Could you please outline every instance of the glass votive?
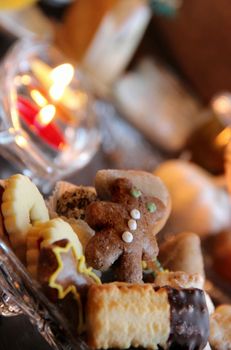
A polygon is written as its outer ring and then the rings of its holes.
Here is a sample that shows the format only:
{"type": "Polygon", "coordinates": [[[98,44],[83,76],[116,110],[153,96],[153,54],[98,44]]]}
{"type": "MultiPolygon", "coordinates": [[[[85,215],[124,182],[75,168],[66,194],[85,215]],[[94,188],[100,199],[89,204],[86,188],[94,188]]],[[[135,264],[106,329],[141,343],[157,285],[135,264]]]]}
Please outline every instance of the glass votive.
{"type": "Polygon", "coordinates": [[[18,42],[10,51],[2,64],[0,72],[1,89],[0,102],[0,154],[7,159],[23,173],[31,178],[44,192],[48,192],[55,182],[59,179],[69,175],[87,164],[97,150],[100,138],[96,120],[93,109],[94,103],[84,83],[84,75],[65,59],[59,51],[47,42],[41,42],[29,39],[18,42]]]}

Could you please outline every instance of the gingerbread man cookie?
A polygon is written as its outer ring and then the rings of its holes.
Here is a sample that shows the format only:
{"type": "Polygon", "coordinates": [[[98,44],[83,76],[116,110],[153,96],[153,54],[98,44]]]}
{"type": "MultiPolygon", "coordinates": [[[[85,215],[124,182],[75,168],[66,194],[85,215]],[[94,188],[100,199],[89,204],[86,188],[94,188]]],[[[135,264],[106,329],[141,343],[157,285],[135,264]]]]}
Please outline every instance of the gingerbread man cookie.
{"type": "Polygon", "coordinates": [[[140,189],[133,186],[132,182],[126,178],[116,178],[110,186],[111,201],[100,201],[92,203],[87,207],[86,214],[86,222],[97,232],[87,244],[85,252],[87,263],[94,268],[103,271],[107,271],[111,266],[114,270],[116,280],[132,283],[138,283],[142,282],[142,260],[150,260],[156,257],[158,253],[158,248],[155,235],[156,234],[155,227],[165,214],[165,206],[160,199],[153,196],[148,196],[142,193],[140,189]]]}

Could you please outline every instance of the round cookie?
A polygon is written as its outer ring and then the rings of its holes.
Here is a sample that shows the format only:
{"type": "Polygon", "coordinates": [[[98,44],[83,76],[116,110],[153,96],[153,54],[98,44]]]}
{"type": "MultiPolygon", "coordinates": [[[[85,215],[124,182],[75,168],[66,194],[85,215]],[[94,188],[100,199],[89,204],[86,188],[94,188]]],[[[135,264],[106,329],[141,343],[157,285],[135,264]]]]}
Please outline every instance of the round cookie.
{"type": "Polygon", "coordinates": [[[44,200],[37,187],[32,183],[28,177],[20,174],[15,174],[5,181],[5,189],[2,198],[2,204],[1,208],[4,219],[4,224],[8,234],[9,234],[9,238],[13,248],[18,256],[23,261],[25,261],[26,242],[27,232],[35,222],[43,222],[49,220],[48,210],[44,200]]]}

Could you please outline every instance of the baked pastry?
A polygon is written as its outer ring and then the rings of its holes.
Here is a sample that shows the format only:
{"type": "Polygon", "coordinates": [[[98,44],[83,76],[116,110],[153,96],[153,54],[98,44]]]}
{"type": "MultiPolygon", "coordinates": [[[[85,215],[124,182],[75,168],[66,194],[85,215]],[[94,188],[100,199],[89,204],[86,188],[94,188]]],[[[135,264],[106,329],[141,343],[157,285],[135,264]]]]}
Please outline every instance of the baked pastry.
{"type": "Polygon", "coordinates": [[[155,280],[153,284],[157,287],[171,286],[173,288],[182,289],[180,288],[187,289],[194,288],[203,289],[204,287],[204,281],[203,277],[199,274],[198,273],[190,274],[187,273],[182,271],[172,271],[166,270],[156,274],[155,280]]]}
{"type": "Polygon", "coordinates": [[[68,320],[72,319],[72,329],[74,326],[74,332],[79,334],[83,332],[85,325],[84,314],[84,305],[85,305],[88,288],[95,283],[100,284],[100,280],[90,267],[88,269],[85,263],[85,259],[83,255],[78,255],[72,242],[67,239],[63,239],[46,245],[41,248],[38,260],[37,274],[36,276],[44,291],[51,301],[58,303],[68,320]]]}
{"type": "Polygon", "coordinates": [[[92,202],[96,201],[97,199],[97,195],[95,189],[91,187],[77,186],[75,190],[73,191],[66,191],[57,201],[56,211],[59,216],[64,216],[68,218],[80,219],[84,220],[85,218],[85,212],[88,205],[92,202]]]}
{"type": "Polygon", "coordinates": [[[159,222],[155,225],[155,233],[159,232],[165,224],[170,214],[171,210],[171,198],[168,190],[165,185],[158,176],[154,176],[150,173],[142,171],[134,170],[122,170],[108,169],[106,170],[101,170],[96,173],[95,182],[95,187],[98,195],[101,199],[106,200],[111,199],[111,185],[114,180],[118,178],[125,178],[131,181],[134,187],[141,190],[144,195],[156,197],[162,202],[165,207],[165,214],[159,222]]]}
{"type": "Polygon", "coordinates": [[[130,347],[141,347],[155,350],[161,347],[165,349],[203,349],[207,344],[209,333],[209,317],[203,291],[198,289],[183,289],[179,290],[168,287],[159,288],[155,289],[152,284],[146,284],[142,285],[121,283],[111,283],[113,284],[95,285],[90,287],[88,296],[87,307],[87,328],[89,345],[95,349],[107,349],[111,348],[126,349],[130,347]]]}
{"type": "MultiPolygon", "coordinates": [[[[189,274],[185,272],[181,271],[171,271],[165,270],[161,272],[158,272],[156,276],[153,284],[158,287],[171,286],[169,287],[180,289],[184,289],[197,288],[203,290],[204,290],[204,278],[198,273],[189,274]]],[[[209,295],[205,291],[205,297],[208,310],[210,316],[213,312],[214,312],[215,308],[213,303],[209,295]]]]}
{"type": "Polygon", "coordinates": [[[36,186],[29,180],[29,178],[20,174],[15,174],[5,181],[4,191],[2,197],[2,203],[1,208],[4,220],[4,224],[15,252],[22,261],[25,261],[26,247],[26,239],[27,233],[32,224],[37,221],[42,222],[49,219],[48,211],[43,198],[36,186]]]}
{"type": "Polygon", "coordinates": [[[69,241],[72,245],[75,251],[75,254],[79,257],[83,255],[83,249],[78,237],[72,229],[71,226],[60,218],[56,218],[45,222],[36,224],[28,231],[27,236],[27,249],[26,256],[27,268],[33,277],[37,279],[37,274],[38,262],[41,249],[53,243],[64,239],[69,241]]]}
{"type": "Polygon", "coordinates": [[[165,241],[160,245],[160,249],[158,258],[165,269],[171,269],[171,271],[183,271],[189,274],[193,274],[198,273],[203,277],[205,276],[203,258],[200,240],[199,236],[194,233],[190,232],[184,232],[171,236],[165,241]]]}
{"type": "Polygon", "coordinates": [[[210,234],[216,234],[223,230],[231,228],[231,199],[228,193],[224,187],[217,184],[216,178],[212,176],[197,165],[181,160],[171,160],[163,163],[154,171],[154,175],[159,176],[165,184],[170,194],[172,201],[172,210],[167,224],[164,228],[164,232],[173,234],[186,231],[191,232],[195,232],[203,237],[210,234]]]}
{"type": "Polygon", "coordinates": [[[230,350],[231,348],[231,305],[222,305],[218,307],[212,315],[210,319],[210,335],[209,340],[213,349],[216,350],[230,350]]]}
{"type": "Polygon", "coordinates": [[[76,234],[68,223],[59,218],[55,218],[44,223],[38,223],[31,228],[27,235],[27,269],[34,278],[38,280],[49,299],[59,304],[67,318],[72,320],[72,325],[75,325],[75,332],[81,333],[84,328],[84,318],[83,305],[85,301],[88,287],[93,283],[100,283],[100,280],[92,270],[92,269],[86,266],[82,245],[76,234]]]}
{"type": "MultiPolygon", "coordinates": [[[[0,190],[9,206],[16,218],[13,224],[14,229],[22,226],[27,228],[18,237],[23,237],[22,246],[26,253],[28,271],[37,279],[46,295],[60,308],[70,322],[73,333],[81,333],[92,348],[99,349],[141,347],[153,349],[174,349],[209,350],[208,338],[209,332],[209,317],[211,313],[211,331],[210,340],[213,350],[229,350],[229,306],[226,313],[220,312],[219,308],[214,312],[213,305],[209,297],[204,291],[205,276],[199,237],[193,233],[187,232],[181,233],[161,243],[159,257],[156,236],[167,220],[171,205],[167,189],[161,181],[151,174],[137,171],[104,170],[97,173],[95,190],[65,183],[58,184],[55,192],[48,202],[49,211],[41,209],[45,203],[42,197],[27,178],[16,176],[8,187],[8,193],[4,182],[0,190]],[[26,214],[20,215],[18,193],[26,195],[26,214]],[[36,222],[30,212],[31,206],[34,202],[34,198],[38,199],[36,206],[42,204],[36,222]],[[151,283],[143,283],[144,270],[152,275],[151,283]],[[105,272],[111,275],[113,283],[106,282],[105,272]],[[99,279],[103,271],[102,281],[103,285],[99,279]],[[61,207],[57,208],[58,199],[61,207]],[[224,330],[221,323],[224,319],[224,330]],[[17,185],[21,185],[19,193],[17,185]],[[92,267],[102,271],[94,271],[92,267]],[[216,334],[223,334],[220,338],[216,334]]],[[[6,203],[2,214],[5,221],[9,216],[6,203]]],[[[2,232],[6,235],[3,221],[2,232]]],[[[18,245],[12,245],[17,251],[18,245]]]]}
{"type": "Polygon", "coordinates": [[[49,198],[47,202],[49,213],[51,218],[60,217],[64,220],[70,224],[80,240],[85,252],[85,247],[89,240],[95,233],[93,229],[86,223],[85,218],[85,214],[86,208],[89,204],[97,199],[96,191],[94,187],[77,186],[64,181],[60,181],[56,183],[54,190],[52,194],[49,198]]]}
{"type": "MultiPolygon", "coordinates": [[[[164,198],[158,186],[159,182],[156,178],[149,174],[134,172],[138,181],[130,180],[132,176],[128,171],[128,177],[115,177],[123,175],[119,172],[117,174],[109,170],[98,172],[96,178],[96,188],[99,198],[110,198],[110,200],[93,202],[88,207],[86,213],[86,222],[97,232],[89,241],[86,247],[85,253],[87,262],[94,268],[103,271],[107,271],[112,266],[117,280],[133,283],[138,283],[142,281],[142,260],[151,260],[157,256],[158,252],[157,242],[155,236],[163,221],[165,222],[169,212],[167,196],[164,198]],[[142,175],[144,179],[148,178],[148,186],[152,183],[158,188],[159,192],[154,193],[160,197],[151,196],[151,190],[146,187],[145,180],[143,186],[141,181],[142,175]],[[149,191],[149,195],[145,195],[145,191],[149,191]],[[165,199],[165,204],[160,200],[165,199]]],[[[162,183],[163,194],[167,194],[162,183]]]]}

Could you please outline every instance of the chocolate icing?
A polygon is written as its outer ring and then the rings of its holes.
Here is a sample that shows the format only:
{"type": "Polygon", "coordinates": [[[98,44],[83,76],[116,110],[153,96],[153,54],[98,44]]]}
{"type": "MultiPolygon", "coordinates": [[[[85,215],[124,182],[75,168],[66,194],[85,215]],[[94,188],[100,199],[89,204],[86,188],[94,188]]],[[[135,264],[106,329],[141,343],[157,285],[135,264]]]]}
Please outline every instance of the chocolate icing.
{"type": "Polygon", "coordinates": [[[183,289],[179,290],[168,287],[167,286],[168,298],[170,305],[170,318],[171,316],[170,325],[171,325],[170,334],[168,341],[168,349],[173,350],[201,350],[207,345],[209,334],[209,316],[204,293],[201,289],[183,289]]]}

